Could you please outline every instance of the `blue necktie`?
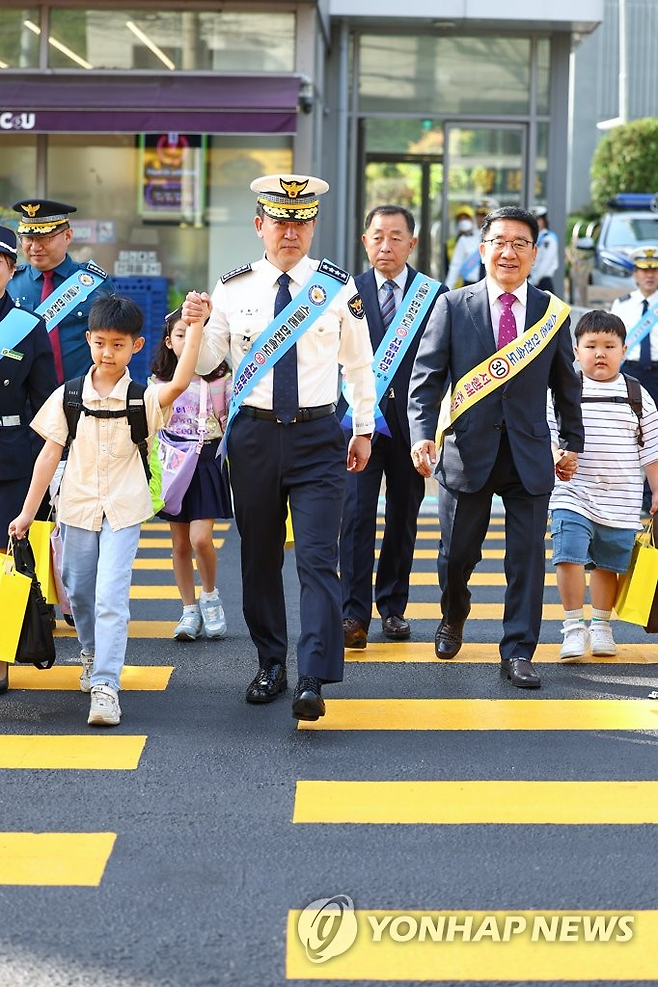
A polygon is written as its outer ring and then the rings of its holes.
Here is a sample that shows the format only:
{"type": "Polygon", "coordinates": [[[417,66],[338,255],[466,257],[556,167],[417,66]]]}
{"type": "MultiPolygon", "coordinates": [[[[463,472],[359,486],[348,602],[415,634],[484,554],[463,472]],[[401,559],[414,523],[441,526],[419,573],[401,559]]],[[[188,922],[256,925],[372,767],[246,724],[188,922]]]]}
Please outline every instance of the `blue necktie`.
{"type": "MultiPolygon", "coordinates": [[[[642,339],[640,346],[640,365],[641,369],[651,370],[651,331],[642,339]]],[[[648,300],[645,298],[642,303],[642,316],[644,316],[648,309],[648,300]]]]}
{"type": "Polygon", "coordinates": [[[390,324],[396,311],[396,304],[394,291],[396,284],[393,280],[389,279],[384,282],[382,288],[387,291],[381,302],[380,307],[384,328],[386,331],[390,324]]]}
{"type": "MultiPolygon", "coordinates": [[[[298,387],[297,358],[296,344],[293,344],[289,349],[275,364],[273,370],[273,410],[279,420],[284,423],[290,423],[296,415],[299,408],[298,387]]],[[[284,273],[277,279],[279,286],[275,301],[274,312],[275,318],[291,301],[291,295],[288,286],[291,280],[288,274],[284,273]]]]}

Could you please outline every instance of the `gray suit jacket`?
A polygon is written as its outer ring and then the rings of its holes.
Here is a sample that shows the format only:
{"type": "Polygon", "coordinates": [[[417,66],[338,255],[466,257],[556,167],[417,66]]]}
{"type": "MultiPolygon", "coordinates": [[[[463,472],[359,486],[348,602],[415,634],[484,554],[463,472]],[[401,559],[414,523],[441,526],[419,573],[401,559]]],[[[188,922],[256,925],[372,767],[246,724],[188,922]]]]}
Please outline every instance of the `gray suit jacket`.
{"type": "MultiPolygon", "coordinates": [[[[510,381],[482,399],[460,416],[446,433],[436,473],[439,481],[448,488],[465,492],[474,492],[480,489],[489,477],[498,453],[503,424],[507,430],[513,461],[524,487],[533,495],[547,494],[554,486],[554,470],[546,412],[546,388],[552,389],[560,429],[561,445],[578,453],[585,446],[580,402],[581,386],[575,369],[568,318],[542,352],[510,381]]],[[[496,351],[486,281],[449,292],[438,298],[418,350],[410,383],[408,411],[412,444],[423,439],[434,440],[441,400],[448,380],[454,383],[496,351]]],[[[549,299],[545,293],[528,284],[526,328],[538,321],[547,310],[549,299]]]]}

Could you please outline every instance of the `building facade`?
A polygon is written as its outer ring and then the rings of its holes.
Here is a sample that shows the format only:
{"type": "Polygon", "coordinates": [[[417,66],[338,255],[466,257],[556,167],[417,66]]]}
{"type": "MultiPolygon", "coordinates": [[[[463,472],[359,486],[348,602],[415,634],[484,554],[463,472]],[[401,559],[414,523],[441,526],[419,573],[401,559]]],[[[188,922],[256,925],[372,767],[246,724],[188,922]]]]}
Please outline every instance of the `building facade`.
{"type": "Polygon", "coordinates": [[[211,287],[220,273],[253,258],[257,251],[252,222],[254,202],[248,183],[257,175],[295,170],[320,174],[331,182],[314,249],[357,271],[363,264],[360,236],[363,212],[377,201],[400,201],[412,210],[419,226],[418,265],[439,276],[443,273],[443,243],[451,233],[456,207],[488,197],[504,204],[547,203],[557,230],[566,212],[570,60],[574,39],[585,37],[601,20],[604,0],[527,0],[521,12],[515,0],[501,0],[495,7],[484,0],[409,0],[404,6],[387,0],[324,0],[289,3],[210,2],[54,0],[29,6],[4,4],[0,57],[0,222],[12,222],[11,203],[29,196],[45,196],[75,203],[73,256],[93,259],[117,277],[166,278],[172,305],[188,287],[211,287]]]}

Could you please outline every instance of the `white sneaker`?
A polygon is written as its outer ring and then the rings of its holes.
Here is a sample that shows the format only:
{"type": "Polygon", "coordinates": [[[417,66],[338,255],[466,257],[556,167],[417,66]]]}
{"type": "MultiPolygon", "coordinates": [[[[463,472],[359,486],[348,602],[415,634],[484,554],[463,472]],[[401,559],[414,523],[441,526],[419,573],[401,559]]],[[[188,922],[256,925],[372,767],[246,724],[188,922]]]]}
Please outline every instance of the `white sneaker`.
{"type": "Polygon", "coordinates": [[[597,621],[590,622],[589,630],[591,654],[598,657],[613,656],[617,654],[617,648],[613,636],[609,621],[597,621]]]}
{"type": "Polygon", "coordinates": [[[94,686],[91,692],[91,700],[88,725],[114,726],[120,724],[121,710],[119,705],[118,694],[113,688],[105,685],[94,686]]]}
{"type": "Polygon", "coordinates": [[[560,659],[567,662],[571,661],[576,662],[586,655],[588,648],[588,630],[584,623],[579,622],[573,623],[565,621],[561,632],[564,636],[564,640],[560,652],[560,659]]]}
{"type": "Polygon", "coordinates": [[[93,654],[89,655],[81,651],[80,660],[82,664],[82,671],[79,678],[79,683],[80,691],[84,693],[89,693],[91,690],[91,685],[90,680],[93,670],[94,658],[93,654]]]}
{"type": "Polygon", "coordinates": [[[225,637],[227,630],[227,625],[221,599],[217,596],[217,598],[199,602],[202,619],[203,631],[206,637],[212,639],[225,637]]]}
{"type": "Polygon", "coordinates": [[[173,638],[180,641],[193,641],[199,636],[202,626],[202,620],[201,613],[199,609],[184,611],[174,631],[173,638]]]}

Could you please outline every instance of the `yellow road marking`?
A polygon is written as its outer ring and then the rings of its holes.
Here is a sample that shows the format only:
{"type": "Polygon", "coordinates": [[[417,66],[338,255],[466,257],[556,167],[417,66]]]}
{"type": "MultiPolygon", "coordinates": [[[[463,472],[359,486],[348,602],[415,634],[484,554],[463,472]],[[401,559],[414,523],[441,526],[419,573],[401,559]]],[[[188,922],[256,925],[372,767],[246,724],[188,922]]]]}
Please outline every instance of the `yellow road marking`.
{"type": "MultiPolygon", "coordinates": [[[[170,532],[169,522],[165,521],[144,522],[141,527],[141,532],[170,532]]],[[[216,522],[213,527],[213,531],[221,531],[225,532],[230,530],[231,526],[231,522],[216,522]]]]}
{"type": "MultiPolygon", "coordinates": [[[[129,639],[158,639],[172,637],[177,621],[139,620],[131,620],[129,624],[129,639]]],[[[71,638],[76,638],[75,629],[66,624],[63,620],[58,620],[55,634],[56,638],[64,637],[71,638]]]]}
{"type": "MultiPolygon", "coordinates": [[[[41,671],[35,667],[22,665],[13,665],[10,672],[10,689],[48,690],[79,690],[80,664],[74,665],[56,665],[48,671],[41,671]]],[[[123,666],[121,674],[121,689],[128,691],[163,691],[167,688],[174,666],[130,666],[123,666]]]]}
{"type": "Polygon", "coordinates": [[[355,911],[357,936],[353,946],[323,962],[309,960],[297,930],[300,911],[289,910],[286,941],[286,976],[288,980],[446,982],[455,985],[468,981],[499,981],[509,984],[519,981],[533,983],[616,981],[655,981],[658,934],[658,911],[583,912],[550,910],[527,912],[511,909],[506,912],[481,912],[355,911]]]}
{"type": "Polygon", "coordinates": [[[514,699],[499,700],[463,699],[368,699],[364,700],[328,699],[326,703],[326,715],[317,721],[298,721],[298,728],[318,731],[349,730],[430,730],[434,731],[465,730],[487,731],[492,730],[658,730],[658,701],[617,699],[586,700],[514,699]]]}
{"type": "MultiPolygon", "coordinates": [[[[413,555],[414,559],[418,560],[425,559],[429,559],[436,560],[437,556],[437,548],[427,549],[421,549],[415,548],[413,555]]],[[[483,549],[481,554],[483,559],[497,559],[499,560],[504,558],[504,549],[483,549]]],[[[545,558],[550,561],[552,553],[550,549],[545,552],[545,558]]],[[[378,559],[380,550],[377,548],[374,553],[378,559]]]]}
{"type": "Polygon", "coordinates": [[[488,780],[479,781],[297,781],[293,820],[297,823],[420,824],[494,824],[637,825],[658,823],[658,781],[522,781],[488,780]]]}
{"type": "Polygon", "coordinates": [[[136,770],[147,739],[146,735],[131,736],[115,735],[100,736],[78,735],[36,735],[0,734],[0,769],[64,769],[87,770],[136,770]]]}
{"type": "MultiPolygon", "coordinates": [[[[418,529],[416,537],[417,540],[434,540],[438,542],[440,535],[440,528],[432,529],[418,529]]],[[[485,537],[485,543],[492,540],[504,542],[505,538],[504,532],[490,529],[485,537]]],[[[376,531],[376,537],[380,539],[384,537],[384,528],[378,528],[376,531]]],[[[545,537],[546,542],[551,540],[549,532],[545,537]]]]}
{"type": "Polygon", "coordinates": [[[116,833],[24,833],[2,832],[0,836],[0,885],[51,886],[74,886],[97,887],[101,880],[116,839],[116,833]]]}
{"type": "MultiPolygon", "coordinates": [[[[172,548],[172,543],[170,537],[161,538],[151,537],[146,538],[140,538],[139,543],[140,550],[150,548],[159,549],[172,548]]],[[[226,540],[222,538],[214,538],[213,543],[216,548],[222,548],[226,540]]]]}
{"type": "MultiPolygon", "coordinates": [[[[369,642],[365,650],[345,650],[345,660],[352,663],[363,662],[415,662],[424,663],[433,662],[443,666],[458,663],[475,663],[498,662],[500,658],[498,645],[493,643],[465,643],[456,657],[450,661],[440,660],[436,657],[433,642],[369,642]]],[[[658,662],[658,645],[653,643],[647,638],[646,643],[618,645],[617,656],[608,658],[599,658],[588,655],[583,659],[583,663],[592,664],[621,664],[625,663],[652,664],[658,662]]],[[[539,644],[532,661],[560,664],[559,652],[560,642],[553,644],[539,644]]]]}
{"type": "MultiPolygon", "coordinates": [[[[408,603],[404,614],[408,618],[439,620],[441,615],[438,600],[434,603],[408,603]]],[[[478,604],[472,604],[468,621],[489,619],[502,620],[504,607],[502,603],[478,604]]],[[[564,610],[560,604],[544,604],[542,610],[542,619],[547,620],[564,620],[564,610]]],[[[375,606],[373,605],[372,615],[375,619],[380,618],[375,606]]]]}
{"type": "MultiPolygon", "coordinates": [[[[475,571],[471,576],[469,580],[469,585],[490,586],[506,586],[506,581],[504,573],[500,572],[479,572],[475,571]]],[[[429,572],[411,572],[409,581],[410,585],[423,586],[438,586],[438,577],[437,572],[427,571],[429,572]]],[[[557,586],[556,574],[552,572],[545,575],[545,585],[552,586],[557,586]]],[[[373,573],[373,585],[376,577],[373,573]]]]}

